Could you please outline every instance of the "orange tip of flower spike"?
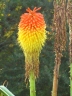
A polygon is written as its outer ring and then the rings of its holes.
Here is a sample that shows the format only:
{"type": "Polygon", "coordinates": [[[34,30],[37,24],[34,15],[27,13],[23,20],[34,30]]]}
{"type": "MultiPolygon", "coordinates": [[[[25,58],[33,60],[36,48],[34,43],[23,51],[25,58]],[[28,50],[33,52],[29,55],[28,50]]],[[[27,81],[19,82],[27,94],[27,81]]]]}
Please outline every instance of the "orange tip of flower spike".
{"type": "Polygon", "coordinates": [[[41,7],[37,8],[35,7],[33,10],[33,11],[29,8],[25,10],[28,12],[31,13],[33,12],[33,13],[41,9],[41,7]]]}
{"type": "Polygon", "coordinates": [[[29,13],[24,13],[21,17],[21,21],[20,19],[18,30],[19,30],[18,33],[18,41],[20,45],[24,51],[25,52],[34,52],[37,51],[35,52],[39,51],[40,52],[42,48],[42,45],[43,47],[46,39],[46,31],[45,30],[46,26],[43,15],[41,13],[37,12],[37,11],[41,9],[41,7],[37,8],[36,7],[32,10],[29,8],[25,10],[29,13]]]}

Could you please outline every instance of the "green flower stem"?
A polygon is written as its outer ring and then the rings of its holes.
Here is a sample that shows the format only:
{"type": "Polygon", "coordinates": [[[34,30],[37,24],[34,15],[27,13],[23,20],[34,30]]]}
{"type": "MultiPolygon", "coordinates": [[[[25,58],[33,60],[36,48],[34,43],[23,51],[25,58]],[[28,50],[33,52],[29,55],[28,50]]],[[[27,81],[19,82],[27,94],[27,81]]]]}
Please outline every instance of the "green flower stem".
{"type": "Polygon", "coordinates": [[[30,74],[29,80],[30,84],[30,96],[36,96],[36,92],[35,85],[35,77],[33,69],[30,74]]]}
{"type": "Polygon", "coordinates": [[[69,23],[69,53],[70,57],[69,55],[70,63],[70,96],[72,96],[72,23],[69,23]]]}
{"type": "Polygon", "coordinates": [[[72,62],[70,65],[70,96],[72,96],[72,62]]]}

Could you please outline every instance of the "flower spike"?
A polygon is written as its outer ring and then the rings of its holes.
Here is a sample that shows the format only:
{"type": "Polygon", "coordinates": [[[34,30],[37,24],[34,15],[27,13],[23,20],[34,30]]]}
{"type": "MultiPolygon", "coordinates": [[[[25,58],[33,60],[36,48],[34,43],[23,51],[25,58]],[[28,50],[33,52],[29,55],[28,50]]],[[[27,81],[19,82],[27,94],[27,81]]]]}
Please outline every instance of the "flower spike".
{"type": "Polygon", "coordinates": [[[37,12],[37,11],[41,9],[41,7],[37,8],[36,7],[32,10],[29,8],[28,8],[25,10],[29,13],[24,13],[21,17],[21,19],[19,23],[18,39],[18,42],[23,50],[26,58],[26,74],[27,78],[29,75],[28,71],[29,73],[31,69],[34,68],[34,72],[37,77],[38,73],[38,68],[36,68],[40,65],[38,64],[36,63],[37,62],[38,58],[42,48],[44,45],[46,38],[46,29],[45,31],[46,26],[43,15],[41,13],[37,12]],[[36,64],[35,65],[29,64],[31,56],[31,54],[34,54],[32,55],[33,57],[31,58],[35,58],[36,61],[36,62],[35,61],[36,64]],[[35,54],[35,57],[33,56],[35,54]],[[36,57],[37,55],[37,59],[36,57]]]}

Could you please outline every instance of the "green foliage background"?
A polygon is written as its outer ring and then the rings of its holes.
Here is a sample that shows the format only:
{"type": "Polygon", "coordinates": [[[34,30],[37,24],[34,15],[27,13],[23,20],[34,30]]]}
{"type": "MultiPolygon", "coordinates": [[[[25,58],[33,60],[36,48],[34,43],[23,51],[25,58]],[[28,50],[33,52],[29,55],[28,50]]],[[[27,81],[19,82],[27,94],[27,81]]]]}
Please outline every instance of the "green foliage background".
{"type": "MultiPolygon", "coordinates": [[[[22,51],[18,45],[17,43],[17,39],[18,25],[20,18],[21,14],[22,14],[27,11],[25,11],[27,7],[29,7],[33,9],[35,6],[38,7],[42,7],[40,11],[44,16],[47,26],[46,31],[47,29],[47,34],[48,38],[47,38],[45,46],[42,51],[40,55],[40,73],[39,77],[36,82],[36,84],[37,96],[51,96],[52,85],[53,79],[54,61],[54,52],[53,48],[54,44],[54,34],[51,30],[51,27],[53,15],[53,0],[0,0],[0,84],[1,86],[6,79],[8,81],[8,85],[7,88],[13,92],[16,96],[29,96],[29,87],[26,87],[26,85],[24,81],[24,72],[25,74],[24,65],[24,56],[22,51]]],[[[67,41],[67,45],[66,52],[63,52],[64,56],[62,58],[62,63],[60,68],[59,83],[58,92],[58,96],[69,96],[69,64],[68,47],[68,39],[67,41]]],[[[68,31],[67,34],[68,36],[68,31]]]]}

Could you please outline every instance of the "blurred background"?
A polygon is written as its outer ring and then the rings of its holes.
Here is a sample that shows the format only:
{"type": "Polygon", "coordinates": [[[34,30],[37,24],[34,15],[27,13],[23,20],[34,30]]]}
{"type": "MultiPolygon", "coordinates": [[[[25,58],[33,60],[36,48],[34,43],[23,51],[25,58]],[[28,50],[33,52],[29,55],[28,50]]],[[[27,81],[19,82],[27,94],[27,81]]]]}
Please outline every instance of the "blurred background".
{"type": "MultiPolygon", "coordinates": [[[[24,13],[26,12],[26,8],[30,7],[32,9],[35,7],[41,7],[41,10],[38,12],[41,12],[44,16],[47,28],[46,27],[47,35],[47,39],[42,51],[40,55],[40,70],[39,77],[36,81],[36,84],[37,96],[51,96],[52,87],[53,79],[54,62],[54,57],[55,59],[54,52],[54,35],[55,33],[51,31],[51,30],[53,15],[54,8],[53,7],[53,0],[0,0],[0,85],[2,85],[6,79],[8,83],[9,84],[5,84],[9,90],[15,94],[15,96],[29,96],[29,86],[26,87],[25,80],[25,75],[24,77],[25,71],[25,69],[24,55],[22,51],[17,42],[17,38],[18,26],[20,20],[20,16],[24,13]]],[[[62,62],[61,62],[59,78],[58,95],[59,96],[69,96],[69,66],[68,45],[68,41],[70,41],[67,38],[67,43],[66,51],[64,52],[63,53],[62,62]]],[[[67,37],[68,38],[69,33],[68,32],[68,26],[67,28],[67,37]]]]}

